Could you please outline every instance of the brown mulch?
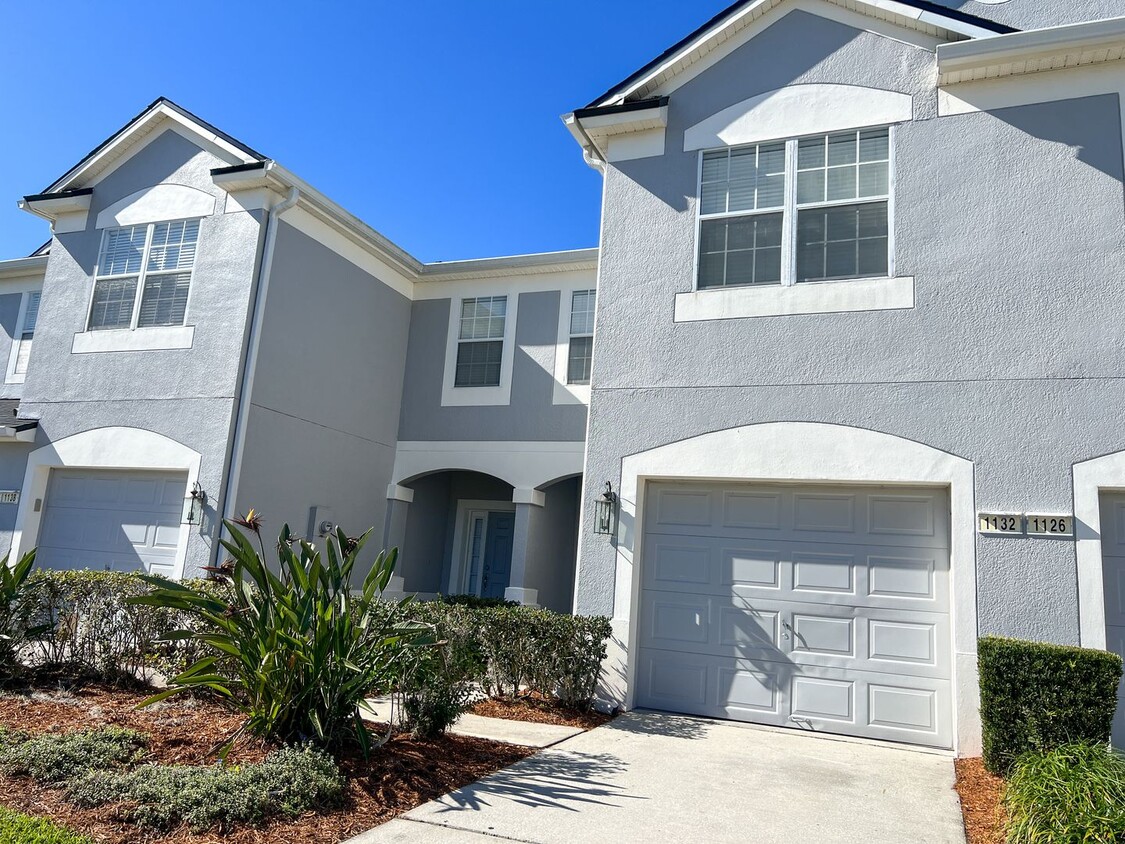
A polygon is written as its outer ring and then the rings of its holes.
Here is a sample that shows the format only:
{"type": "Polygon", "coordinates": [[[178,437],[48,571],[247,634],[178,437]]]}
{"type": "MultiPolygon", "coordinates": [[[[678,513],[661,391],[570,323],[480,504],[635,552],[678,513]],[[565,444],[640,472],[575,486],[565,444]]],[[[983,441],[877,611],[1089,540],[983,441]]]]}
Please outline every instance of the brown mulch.
{"type": "Polygon", "coordinates": [[[955,759],[956,777],[956,789],[960,797],[963,819],[969,844],[1004,844],[1004,827],[1006,818],[1002,803],[1004,779],[987,772],[980,757],[955,759]]]}
{"type": "MultiPolygon", "coordinates": [[[[530,755],[530,749],[475,738],[449,735],[433,740],[415,740],[407,734],[396,734],[366,762],[355,752],[337,758],[347,781],[345,799],[339,807],[323,813],[307,813],[296,820],[278,820],[256,828],[238,828],[225,835],[214,833],[195,834],[185,828],[166,833],[143,830],[121,820],[116,806],[85,810],[66,803],[61,791],[37,785],[31,779],[0,777],[0,804],[34,815],[49,817],[85,834],[101,844],[206,844],[262,844],[285,841],[294,844],[332,844],[346,839],[530,755]]],[[[75,692],[45,692],[0,696],[0,725],[37,733],[121,726],[150,734],[152,762],[208,765],[208,753],[239,724],[239,718],[210,703],[188,699],[169,701],[138,712],[134,708],[145,694],[102,689],[85,689],[75,692]]],[[[234,748],[229,760],[246,764],[260,759],[271,749],[259,742],[245,741],[234,748]]]]}
{"type": "Polygon", "coordinates": [[[556,701],[535,694],[525,697],[499,697],[485,698],[472,706],[471,712],[480,716],[572,727],[588,730],[603,725],[613,717],[593,710],[579,710],[563,706],[556,701]]]}

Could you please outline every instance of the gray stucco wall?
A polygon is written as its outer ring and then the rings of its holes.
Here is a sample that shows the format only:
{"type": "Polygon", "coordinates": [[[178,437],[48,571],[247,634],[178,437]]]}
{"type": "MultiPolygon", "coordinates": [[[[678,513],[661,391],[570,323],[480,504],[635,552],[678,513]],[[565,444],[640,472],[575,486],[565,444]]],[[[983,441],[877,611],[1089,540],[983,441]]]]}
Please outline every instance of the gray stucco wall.
{"type": "MultiPolygon", "coordinates": [[[[29,443],[8,442],[0,445],[0,490],[18,490],[22,488],[26,469],[27,457],[33,446],[29,443]]],[[[8,553],[11,549],[18,504],[0,504],[0,557],[8,553]]]]}
{"type": "MultiPolygon", "coordinates": [[[[21,413],[42,418],[35,446],[42,446],[78,432],[111,425],[149,429],[186,445],[202,454],[200,482],[213,505],[218,504],[243,346],[260,232],[260,213],[223,213],[225,193],[213,184],[209,170],[227,164],[176,133],[167,130],[95,186],[86,231],[60,234],[53,239],[45,278],[32,360],[24,387],[21,413]],[[120,351],[73,355],[71,351],[75,333],[83,331],[102,236],[95,223],[100,210],[139,190],[161,183],[186,184],[217,197],[216,214],[203,219],[186,320],[196,328],[191,349],[137,352],[120,351]]],[[[210,562],[216,520],[207,518],[200,533],[188,543],[187,575],[210,562]]]]}
{"type": "MultiPolygon", "coordinates": [[[[587,476],[619,479],[623,456],[710,431],[767,421],[807,420],[864,427],[921,442],[974,461],[977,509],[1072,511],[1071,464],[1124,448],[1122,373],[1125,355],[1109,313],[1120,300],[1120,269],[1125,259],[1120,118],[1116,96],[1096,97],[951,117],[935,118],[932,55],[796,11],[672,95],[665,156],[621,163],[608,171],[587,476]],[[684,129],[717,110],[787,82],[845,82],[914,93],[916,121],[895,131],[895,258],[897,274],[915,277],[915,309],[673,324],[673,296],[693,289],[696,154],[680,152],[684,129]]],[[[1075,557],[1073,542],[977,540],[979,630],[1067,642],[1078,639],[1075,557]]],[[[614,550],[583,525],[577,603],[579,612],[612,612],[614,550]]]]}
{"type": "Polygon", "coordinates": [[[1125,14],[1125,9],[1120,0],[1067,0],[1063,2],[1056,0],[1012,0],[998,4],[977,2],[973,0],[935,0],[939,5],[998,22],[1020,29],[1031,29],[1115,17],[1125,14]]]}
{"type": "MultiPolygon", "coordinates": [[[[451,303],[450,299],[415,301],[411,317],[410,337],[399,438],[406,441],[450,440],[455,441],[582,441],[585,432],[586,410],[583,404],[552,404],[554,385],[554,351],[557,340],[560,297],[559,291],[519,293],[510,406],[441,406],[441,398],[451,303]]],[[[481,296],[488,292],[482,286],[481,296]]]]}
{"type": "Polygon", "coordinates": [[[539,605],[559,612],[570,613],[572,608],[581,478],[571,478],[548,487],[544,494],[546,500],[536,524],[536,530],[530,534],[527,558],[526,587],[537,589],[539,605]]]}
{"type": "Polygon", "coordinates": [[[386,508],[386,490],[392,474],[410,316],[410,301],[362,269],[282,220],[276,239],[257,366],[250,400],[251,406],[238,498],[239,511],[253,507],[264,513],[273,532],[287,521],[296,533],[305,535],[312,506],[329,508],[335,521],[352,536],[376,526],[372,550],[381,542],[386,508]]]}

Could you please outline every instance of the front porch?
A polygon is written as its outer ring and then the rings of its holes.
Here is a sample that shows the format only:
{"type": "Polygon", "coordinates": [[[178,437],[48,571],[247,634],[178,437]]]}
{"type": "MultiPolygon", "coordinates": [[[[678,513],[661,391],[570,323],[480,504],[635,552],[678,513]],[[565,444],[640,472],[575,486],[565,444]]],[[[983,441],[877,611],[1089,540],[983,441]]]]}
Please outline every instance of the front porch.
{"type": "Polygon", "coordinates": [[[441,595],[468,594],[489,598],[501,598],[569,613],[572,607],[582,484],[582,475],[571,475],[534,488],[519,488],[496,476],[480,472],[451,469],[427,473],[390,488],[384,544],[401,549],[397,575],[402,578],[401,590],[427,599],[441,595]]]}

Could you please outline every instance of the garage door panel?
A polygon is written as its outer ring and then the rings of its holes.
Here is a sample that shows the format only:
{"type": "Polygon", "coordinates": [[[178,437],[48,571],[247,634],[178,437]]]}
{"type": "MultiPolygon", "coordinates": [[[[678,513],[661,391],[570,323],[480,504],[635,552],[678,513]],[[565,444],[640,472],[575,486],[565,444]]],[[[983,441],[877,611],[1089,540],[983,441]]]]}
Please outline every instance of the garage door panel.
{"type": "Polygon", "coordinates": [[[948,497],[944,491],[923,489],[694,483],[652,484],[647,488],[643,545],[638,701],[640,705],[948,747],[952,742],[950,677],[952,668],[949,605],[948,497]],[[690,678],[688,691],[676,691],[676,678],[690,678]]]}
{"type": "Polygon", "coordinates": [[[118,470],[55,469],[50,475],[39,539],[37,562],[48,568],[86,568],[130,571],[140,569],[167,575],[174,574],[176,553],[180,543],[182,503],[186,490],[186,476],[182,473],[118,470]]]}

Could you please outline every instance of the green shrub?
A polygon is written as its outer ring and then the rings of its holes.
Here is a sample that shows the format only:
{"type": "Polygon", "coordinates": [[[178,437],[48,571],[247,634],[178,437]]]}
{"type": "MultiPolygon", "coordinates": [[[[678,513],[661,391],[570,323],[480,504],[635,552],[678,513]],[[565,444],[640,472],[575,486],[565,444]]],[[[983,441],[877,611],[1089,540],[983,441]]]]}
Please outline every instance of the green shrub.
{"type": "Polygon", "coordinates": [[[454,595],[441,596],[440,601],[445,604],[456,606],[463,606],[473,608],[490,608],[510,606],[519,606],[518,602],[492,597],[483,597],[472,594],[458,594],[454,595]]]}
{"type": "Polygon", "coordinates": [[[412,607],[411,619],[432,628],[436,647],[412,649],[405,663],[397,690],[401,703],[404,723],[416,737],[431,738],[445,732],[471,705],[475,688],[484,668],[480,647],[475,635],[475,624],[472,611],[464,604],[443,605],[418,603],[412,607]]]}
{"type": "MultiPolygon", "coordinates": [[[[135,683],[146,666],[168,675],[178,673],[202,654],[199,643],[189,640],[174,642],[161,641],[160,637],[169,630],[190,627],[192,619],[172,609],[129,604],[129,598],[147,595],[152,588],[139,573],[84,570],[62,571],[37,570],[32,574],[20,602],[19,615],[24,626],[38,625],[36,662],[54,670],[111,683],[135,683]]],[[[229,587],[209,581],[188,581],[193,587],[223,599],[229,592],[229,587]]]]}
{"type": "Polygon", "coordinates": [[[1062,844],[1066,842],[1097,844],[1114,844],[1125,840],[1125,759],[1103,746],[1079,743],[1062,745],[1044,753],[1029,753],[1021,756],[1014,766],[1004,791],[1004,802],[1009,815],[1007,844],[1062,844]]]}
{"type": "Polygon", "coordinates": [[[479,680],[487,693],[516,697],[525,690],[557,698],[566,705],[579,708],[587,705],[594,695],[606,653],[606,643],[611,633],[610,619],[598,616],[573,616],[542,609],[517,605],[485,607],[433,603],[425,605],[426,619],[432,623],[445,623],[444,634],[447,638],[463,638],[471,641],[468,650],[476,654],[483,668],[479,673],[479,680]]]}
{"type": "Polygon", "coordinates": [[[79,806],[92,807],[115,803],[125,803],[124,815],[133,823],[166,831],[185,823],[198,832],[217,827],[226,830],[237,824],[256,824],[270,817],[280,815],[295,817],[311,809],[328,807],[338,802],[344,790],[344,780],[330,755],[306,745],[275,750],[260,763],[241,766],[219,766],[203,767],[146,765],[125,773],[104,773],[92,770],[68,787],[68,797],[79,806]]]}
{"type": "Polygon", "coordinates": [[[1029,750],[1044,753],[1062,745],[1075,742],[1107,743],[1117,703],[1118,684],[1122,674],[1122,660],[1120,656],[1102,651],[996,637],[985,637],[980,640],[978,652],[980,680],[984,764],[992,773],[1005,774],[1017,758],[1029,750]]]}
{"type": "Polygon", "coordinates": [[[69,830],[48,820],[29,816],[0,806],[0,841],[4,844],[93,844],[92,839],[69,830]]]}
{"type": "Polygon", "coordinates": [[[190,638],[207,645],[213,655],[202,658],[171,680],[170,688],[147,699],[145,705],[185,691],[210,691],[229,707],[247,716],[242,728],[262,737],[291,741],[313,738],[326,745],[337,745],[354,736],[365,753],[371,748],[371,738],[359,710],[370,692],[389,687],[407,647],[423,642],[425,629],[403,622],[409,600],[386,602],[379,600],[393,572],[397,551],[380,552],[357,592],[352,588],[351,577],[371,531],[351,540],[340,530],[328,538],[324,556],[312,543],[293,537],[286,524],[276,544],[280,574],[274,574],[264,560],[259,519],[252,513],[238,523],[250,529],[258,540],[261,555],[233,522],[225,523],[232,537],[221,541],[234,560],[230,575],[233,585],[229,603],[193,586],[144,577],[154,588],[150,594],[127,599],[130,606],[154,606],[180,612],[195,620],[192,629],[168,633],[166,639],[190,638]],[[222,673],[219,658],[230,657],[222,673]]]}
{"type": "Polygon", "coordinates": [[[27,581],[34,565],[35,553],[34,549],[22,557],[15,565],[9,566],[9,555],[5,554],[0,561],[0,676],[12,673],[17,666],[17,654],[20,647],[29,639],[41,633],[42,629],[37,630],[24,609],[26,605],[27,581]]]}
{"type": "Polygon", "coordinates": [[[39,782],[50,784],[63,783],[93,768],[105,772],[135,764],[143,754],[147,741],[143,735],[134,731],[117,728],[106,728],[101,730],[43,734],[31,737],[6,732],[0,735],[0,770],[9,775],[29,776],[39,782]]]}

